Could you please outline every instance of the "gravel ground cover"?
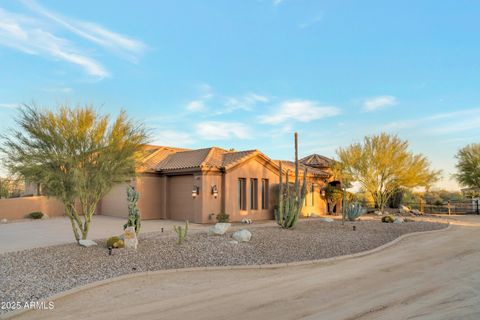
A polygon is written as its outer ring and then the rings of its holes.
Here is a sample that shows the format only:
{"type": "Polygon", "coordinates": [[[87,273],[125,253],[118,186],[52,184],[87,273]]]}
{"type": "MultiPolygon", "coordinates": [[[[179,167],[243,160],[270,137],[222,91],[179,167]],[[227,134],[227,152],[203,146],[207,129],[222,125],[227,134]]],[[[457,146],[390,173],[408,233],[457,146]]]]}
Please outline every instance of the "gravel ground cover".
{"type": "MultiPolygon", "coordinates": [[[[445,228],[448,225],[440,221],[430,222],[422,220],[400,224],[382,223],[377,220],[347,222],[344,226],[338,221],[328,223],[317,219],[300,220],[296,230],[283,230],[275,226],[258,227],[236,226],[223,236],[209,236],[204,232],[196,232],[189,235],[183,245],[176,245],[176,235],[172,232],[144,234],[140,236],[139,246],[137,250],[116,249],[110,257],[104,241],[97,241],[100,245],[88,248],[72,244],[33,249],[10,253],[0,255],[0,301],[25,302],[43,299],[60,292],[96,281],[131,273],[176,268],[235,265],[268,264],[319,259],[355,253],[378,247],[404,234],[445,228]],[[235,244],[230,243],[232,232],[242,228],[249,229],[254,233],[250,242],[235,244]],[[354,224],[357,231],[352,231],[354,224]]],[[[0,314],[8,311],[0,309],[0,314]]]]}

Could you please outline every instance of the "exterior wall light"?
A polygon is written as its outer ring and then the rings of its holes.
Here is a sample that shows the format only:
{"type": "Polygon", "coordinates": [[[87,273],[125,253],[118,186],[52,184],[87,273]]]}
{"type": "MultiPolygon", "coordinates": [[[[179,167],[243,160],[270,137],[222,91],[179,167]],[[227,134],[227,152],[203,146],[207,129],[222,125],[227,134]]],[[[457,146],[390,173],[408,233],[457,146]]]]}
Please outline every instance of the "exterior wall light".
{"type": "Polygon", "coordinates": [[[321,196],[324,197],[326,196],[326,192],[325,189],[322,189],[321,192],[321,196]]]}
{"type": "Polygon", "coordinates": [[[199,188],[198,186],[194,186],[192,190],[192,197],[195,198],[199,195],[199,188]]]}
{"type": "Polygon", "coordinates": [[[213,185],[211,189],[211,192],[214,198],[217,198],[218,196],[218,189],[216,185],[213,185]]]}

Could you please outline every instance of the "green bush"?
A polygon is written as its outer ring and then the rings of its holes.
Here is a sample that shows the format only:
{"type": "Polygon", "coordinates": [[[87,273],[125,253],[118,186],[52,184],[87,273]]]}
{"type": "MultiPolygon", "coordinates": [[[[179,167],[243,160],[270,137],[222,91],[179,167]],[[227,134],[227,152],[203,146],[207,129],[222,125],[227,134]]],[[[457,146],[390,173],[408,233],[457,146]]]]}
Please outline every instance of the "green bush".
{"type": "Polygon", "coordinates": [[[28,216],[33,219],[40,219],[45,215],[41,212],[33,212],[28,215],[28,216]]]}
{"type": "Polygon", "coordinates": [[[113,236],[109,238],[108,237],[107,243],[107,247],[111,247],[114,248],[114,244],[122,240],[117,236],[113,236]]]}
{"type": "Polygon", "coordinates": [[[225,223],[229,221],[229,215],[225,213],[221,213],[217,214],[216,218],[219,223],[225,223]]]}
{"type": "Polygon", "coordinates": [[[382,222],[387,223],[392,223],[396,220],[395,219],[393,216],[389,215],[382,217],[382,222]]]}

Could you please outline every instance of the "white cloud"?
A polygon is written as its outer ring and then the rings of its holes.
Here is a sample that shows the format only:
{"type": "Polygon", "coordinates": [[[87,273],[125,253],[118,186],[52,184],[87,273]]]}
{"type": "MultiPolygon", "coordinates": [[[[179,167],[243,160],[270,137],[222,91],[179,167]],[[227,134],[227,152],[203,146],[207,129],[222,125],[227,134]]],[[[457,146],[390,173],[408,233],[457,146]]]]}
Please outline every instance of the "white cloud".
{"type": "Polygon", "coordinates": [[[252,130],[242,123],[236,122],[230,122],[210,121],[208,122],[204,122],[197,124],[196,131],[199,136],[204,139],[209,140],[224,140],[232,138],[247,139],[251,137],[250,132],[252,130]]]}
{"type": "Polygon", "coordinates": [[[162,130],[155,132],[154,137],[155,137],[154,144],[160,145],[171,146],[180,146],[178,147],[187,146],[193,144],[194,142],[193,138],[187,133],[173,130],[162,130]]]}
{"type": "Polygon", "coordinates": [[[269,102],[270,100],[268,97],[254,93],[249,93],[239,97],[227,97],[225,100],[224,107],[216,112],[217,115],[229,113],[239,110],[249,111],[253,109],[258,103],[264,104],[269,102]]]}
{"type": "Polygon", "coordinates": [[[272,0],[272,4],[275,6],[277,6],[281,4],[281,2],[282,4],[284,0],[272,0]]]}
{"type": "Polygon", "coordinates": [[[188,103],[187,108],[188,111],[196,112],[200,111],[205,110],[205,105],[203,101],[201,100],[195,100],[188,103]]]}
{"type": "Polygon", "coordinates": [[[340,114],[340,109],[333,106],[321,106],[318,102],[309,100],[292,100],[286,101],[280,104],[279,108],[270,114],[261,116],[259,119],[261,123],[272,124],[277,124],[293,120],[303,122],[307,122],[333,116],[340,114]]]}
{"type": "Polygon", "coordinates": [[[383,108],[395,105],[398,103],[396,97],[388,95],[384,95],[382,96],[378,96],[370,98],[365,100],[363,104],[363,111],[368,112],[374,111],[383,108]]]}
{"type": "Polygon", "coordinates": [[[19,105],[18,104],[8,103],[0,103],[0,108],[13,109],[19,108],[18,107],[19,105]]]}
{"type": "Polygon", "coordinates": [[[132,61],[136,62],[138,56],[144,52],[146,48],[145,44],[140,41],[131,38],[111,31],[97,24],[90,22],[66,18],[41,6],[33,0],[24,0],[20,1],[35,12],[47,18],[68,30],[76,35],[95,43],[120,55],[127,58],[132,61]]]}
{"type": "Polygon", "coordinates": [[[28,54],[44,56],[51,58],[68,62],[82,67],[88,74],[102,78],[109,75],[105,68],[98,62],[84,54],[65,39],[57,37],[51,33],[42,29],[41,24],[30,18],[8,12],[0,8],[0,45],[2,45],[16,49],[28,54]]]}

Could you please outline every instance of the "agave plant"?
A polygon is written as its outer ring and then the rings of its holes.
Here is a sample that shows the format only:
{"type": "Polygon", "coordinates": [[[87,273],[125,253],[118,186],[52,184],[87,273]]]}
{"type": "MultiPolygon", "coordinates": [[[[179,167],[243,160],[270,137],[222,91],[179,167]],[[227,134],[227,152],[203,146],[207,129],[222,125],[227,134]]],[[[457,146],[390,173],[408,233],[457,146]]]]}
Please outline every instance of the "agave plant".
{"type": "Polygon", "coordinates": [[[358,202],[352,202],[350,203],[346,202],[343,209],[344,218],[348,219],[350,221],[354,221],[364,214],[365,211],[362,205],[358,202]]]}

